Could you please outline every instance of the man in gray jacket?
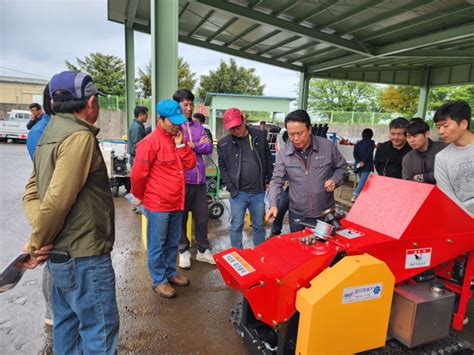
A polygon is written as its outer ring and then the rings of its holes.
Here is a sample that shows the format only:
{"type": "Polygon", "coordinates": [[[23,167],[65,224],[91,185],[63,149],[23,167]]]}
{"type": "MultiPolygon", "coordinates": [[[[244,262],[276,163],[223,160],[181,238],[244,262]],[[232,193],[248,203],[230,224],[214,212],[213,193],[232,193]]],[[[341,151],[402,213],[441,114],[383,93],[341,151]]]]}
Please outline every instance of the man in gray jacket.
{"type": "Polygon", "coordinates": [[[407,128],[407,141],[412,150],[403,157],[402,164],[402,178],[406,180],[412,180],[432,184],[436,183],[434,176],[434,164],[436,154],[445,148],[447,145],[440,141],[434,141],[429,138],[430,134],[430,127],[425,121],[420,118],[412,118],[407,128]]]}
{"type": "Polygon", "coordinates": [[[335,206],[335,202],[333,193],[336,187],[341,185],[345,180],[347,176],[346,170],[347,164],[345,160],[332,142],[322,137],[312,136],[310,118],[307,112],[303,110],[297,110],[288,114],[285,119],[285,124],[288,134],[289,140],[278,152],[275,166],[269,189],[269,209],[265,217],[266,221],[277,216],[280,196],[287,175],[291,188],[289,194],[290,203],[289,214],[291,232],[302,230],[304,226],[294,222],[297,218],[306,223],[315,224],[322,212],[335,206]]]}

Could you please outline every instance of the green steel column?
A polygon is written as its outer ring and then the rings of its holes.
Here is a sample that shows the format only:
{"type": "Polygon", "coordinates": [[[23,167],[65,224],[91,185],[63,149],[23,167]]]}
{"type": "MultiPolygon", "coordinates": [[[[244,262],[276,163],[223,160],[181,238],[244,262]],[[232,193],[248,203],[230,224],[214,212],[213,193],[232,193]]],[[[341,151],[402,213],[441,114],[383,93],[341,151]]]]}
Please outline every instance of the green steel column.
{"type": "Polygon", "coordinates": [[[210,126],[212,134],[214,139],[217,139],[217,124],[216,109],[211,105],[210,109],[209,107],[211,113],[210,117],[211,119],[210,126]]]}
{"type": "Polygon", "coordinates": [[[421,119],[425,119],[427,107],[429,96],[429,83],[431,71],[430,67],[423,72],[423,85],[420,89],[420,92],[417,112],[417,116],[423,118],[421,119]]]}
{"type": "Polygon", "coordinates": [[[178,50],[178,26],[179,20],[178,16],[179,2],[172,0],[151,0],[151,26],[152,50],[152,125],[156,117],[156,104],[159,100],[172,98],[173,93],[177,90],[177,78],[178,72],[177,68],[178,50]]]}
{"type": "Polygon", "coordinates": [[[134,29],[126,24],[125,27],[125,52],[126,90],[126,102],[127,124],[127,132],[134,118],[134,109],[136,105],[135,84],[135,71],[134,48],[134,29]]]}
{"type": "Polygon", "coordinates": [[[301,72],[300,75],[299,87],[298,94],[298,108],[306,110],[307,108],[308,96],[309,86],[309,82],[311,77],[309,73],[305,72],[301,72]]]}

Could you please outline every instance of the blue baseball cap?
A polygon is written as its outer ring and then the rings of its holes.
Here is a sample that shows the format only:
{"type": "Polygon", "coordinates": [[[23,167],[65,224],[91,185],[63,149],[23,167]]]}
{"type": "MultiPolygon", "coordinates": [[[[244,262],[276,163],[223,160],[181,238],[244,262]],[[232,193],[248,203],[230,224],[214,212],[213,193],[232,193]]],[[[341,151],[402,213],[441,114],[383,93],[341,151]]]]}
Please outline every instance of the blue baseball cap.
{"type": "Polygon", "coordinates": [[[178,102],[174,100],[169,99],[159,101],[156,107],[159,115],[164,118],[166,118],[175,125],[180,125],[188,121],[186,117],[182,114],[182,110],[178,102]]]}
{"type": "Polygon", "coordinates": [[[71,101],[84,99],[94,95],[106,96],[103,93],[99,92],[91,77],[85,73],[70,71],[64,71],[54,75],[49,83],[50,93],[53,101],[71,101]]]}

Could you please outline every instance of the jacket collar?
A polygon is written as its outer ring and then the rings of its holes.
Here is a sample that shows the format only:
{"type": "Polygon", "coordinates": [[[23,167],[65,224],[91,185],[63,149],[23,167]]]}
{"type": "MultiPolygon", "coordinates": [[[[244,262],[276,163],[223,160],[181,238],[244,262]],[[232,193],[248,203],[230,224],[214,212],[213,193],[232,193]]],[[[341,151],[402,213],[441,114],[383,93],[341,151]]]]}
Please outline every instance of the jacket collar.
{"type": "Polygon", "coordinates": [[[62,118],[69,119],[76,122],[77,123],[84,126],[94,134],[96,137],[100,130],[99,128],[79,118],[73,114],[65,113],[61,113],[56,115],[62,118]]]}
{"type": "MultiPolygon", "coordinates": [[[[312,135],[310,145],[310,149],[317,152],[319,147],[318,141],[317,137],[312,135]]],[[[295,153],[296,149],[294,145],[288,140],[287,144],[286,155],[291,155],[295,153]]]]}

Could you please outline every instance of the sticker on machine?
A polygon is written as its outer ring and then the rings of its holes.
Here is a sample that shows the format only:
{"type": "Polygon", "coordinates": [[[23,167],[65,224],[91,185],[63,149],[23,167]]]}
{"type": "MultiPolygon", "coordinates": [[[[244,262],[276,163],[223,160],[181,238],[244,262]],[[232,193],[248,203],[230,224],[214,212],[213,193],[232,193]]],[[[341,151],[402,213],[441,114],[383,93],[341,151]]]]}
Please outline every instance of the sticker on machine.
{"type": "Polygon", "coordinates": [[[406,250],[405,265],[405,269],[419,268],[424,267],[430,266],[431,260],[432,248],[422,248],[418,249],[414,249],[406,250]]]}
{"type": "Polygon", "coordinates": [[[376,284],[363,285],[354,287],[344,288],[342,298],[342,304],[347,304],[351,303],[376,299],[380,298],[382,293],[382,283],[374,283],[376,284]]]}
{"type": "Polygon", "coordinates": [[[234,251],[234,252],[228,254],[224,256],[223,257],[223,258],[240,276],[244,276],[249,274],[255,271],[255,269],[244,259],[238,253],[234,251]]]}

